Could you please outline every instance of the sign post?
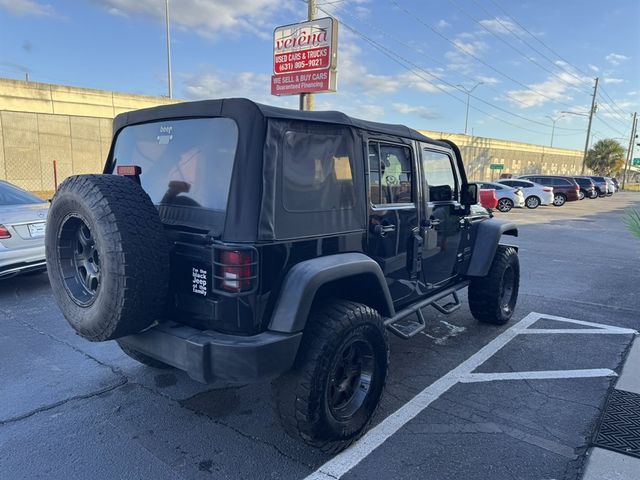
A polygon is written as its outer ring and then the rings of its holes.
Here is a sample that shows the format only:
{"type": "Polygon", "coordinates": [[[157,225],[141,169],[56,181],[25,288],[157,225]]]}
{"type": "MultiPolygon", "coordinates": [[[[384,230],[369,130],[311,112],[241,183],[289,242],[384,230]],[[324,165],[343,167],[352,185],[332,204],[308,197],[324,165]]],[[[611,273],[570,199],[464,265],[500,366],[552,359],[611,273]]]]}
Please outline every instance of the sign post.
{"type": "Polygon", "coordinates": [[[274,30],[274,68],[271,83],[271,93],[278,96],[311,93],[336,92],[337,41],[338,25],[336,20],[329,17],[306,22],[278,27],[274,30]]]}

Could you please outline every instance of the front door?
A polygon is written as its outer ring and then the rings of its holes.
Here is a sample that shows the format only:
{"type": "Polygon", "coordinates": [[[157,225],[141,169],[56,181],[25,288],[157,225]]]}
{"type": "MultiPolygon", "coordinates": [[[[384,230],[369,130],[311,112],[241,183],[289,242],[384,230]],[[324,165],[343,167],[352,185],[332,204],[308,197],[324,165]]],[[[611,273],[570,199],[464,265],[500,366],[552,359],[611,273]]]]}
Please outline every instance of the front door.
{"type": "Polygon", "coordinates": [[[410,145],[385,141],[368,140],[369,215],[368,254],[380,264],[388,284],[391,295],[395,303],[410,300],[415,294],[415,288],[418,278],[415,263],[411,261],[411,254],[414,250],[414,241],[420,240],[416,203],[416,185],[417,179],[414,174],[416,162],[410,145]]]}
{"type": "Polygon", "coordinates": [[[465,223],[463,210],[459,202],[460,180],[454,161],[453,154],[450,150],[439,150],[430,145],[421,144],[422,180],[425,194],[426,206],[424,219],[421,223],[424,231],[424,240],[422,254],[422,279],[428,291],[434,291],[447,285],[450,280],[457,275],[457,264],[463,260],[460,254],[461,231],[465,223]]]}

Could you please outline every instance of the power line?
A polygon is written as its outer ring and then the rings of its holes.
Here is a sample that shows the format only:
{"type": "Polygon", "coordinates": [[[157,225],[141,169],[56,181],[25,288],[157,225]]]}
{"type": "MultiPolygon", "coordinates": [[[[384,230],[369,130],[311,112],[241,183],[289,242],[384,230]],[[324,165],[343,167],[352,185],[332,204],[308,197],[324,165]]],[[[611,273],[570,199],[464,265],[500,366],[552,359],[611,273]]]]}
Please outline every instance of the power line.
{"type": "MultiPolygon", "coordinates": [[[[462,13],[490,34],[502,42],[525,59],[558,79],[567,86],[574,88],[584,93],[588,93],[578,88],[578,86],[567,81],[555,72],[546,67],[535,60],[501,36],[497,34],[461,7],[453,0],[447,0],[453,5],[462,13]]],[[[515,34],[508,26],[501,22],[499,18],[494,19],[506,30],[515,35],[515,34]]],[[[572,74],[581,84],[585,80],[572,74]]],[[[489,14],[482,6],[481,8],[489,14]]],[[[474,0],[476,4],[478,3],[474,0]]]]}
{"type": "Polygon", "coordinates": [[[475,55],[467,50],[461,47],[454,41],[450,39],[434,28],[419,17],[400,5],[394,0],[389,1],[406,14],[421,24],[465,54],[471,57],[493,71],[528,90],[555,103],[559,103],[573,109],[573,106],[548,96],[540,91],[536,90],[499,70],[475,55]]]}
{"type": "MultiPolygon", "coordinates": [[[[440,86],[432,82],[419,73],[414,70],[418,70],[435,78],[435,76],[401,55],[387,48],[340,19],[340,23],[349,30],[362,38],[390,59],[410,72],[457,101],[466,104],[466,102],[440,86]],[[405,63],[412,66],[409,68],[405,63]]],[[[530,129],[503,119],[472,105],[471,108],[489,117],[516,128],[542,135],[547,135],[548,133],[530,129]]],[[[534,123],[551,128],[548,124],[527,118],[513,113],[491,104],[473,95],[472,98],[504,111],[509,114],[525,120],[534,123]]],[[[461,90],[448,82],[442,81],[456,90],[461,91],[461,90]]],[[[329,15],[331,14],[320,7],[318,9],[329,15]]]]}
{"type": "MultiPolygon", "coordinates": [[[[519,27],[535,40],[557,57],[566,64],[572,67],[581,74],[588,76],[590,75],[580,68],[570,62],[539,38],[528,30],[528,29],[505,11],[503,7],[498,4],[495,0],[490,0],[492,4],[498,8],[507,18],[511,20],[519,27]]],[[[612,107],[615,106],[620,112],[624,112],[608,94],[604,88],[601,88],[602,92],[607,96],[612,103],[612,107]]],[[[631,112],[625,112],[629,114],[631,112]]]]}
{"type": "MultiPolygon", "coordinates": [[[[369,28],[377,31],[384,36],[393,40],[401,45],[414,51],[423,57],[441,66],[448,67],[445,63],[438,60],[426,54],[420,49],[400,39],[377,26],[365,21],[361,18],[348,13],[344,10],[340,10],[341,15],[346,15],[351,18],[360,22],[369,28]]],[[[515,97],[508,92],[503,92],[487,83],[485,83],[486,88],[506,97],[513,102],[517,103],[525,107],[529,106],[527,103],[515,97]]],[[[463,73],[458,73],[463,77],[473,82],[477,81],[479,78],[473,78],[463,73]]],[[[438,76],[432,73],[429,74],[433,76],[444,83],[445,81],[438,76]]],[[[575,130],[570,128],[558,127],[558,129],[569,130],[575,130]]],[[[573,106],[566,104],[572,108],[573,106]]]]}

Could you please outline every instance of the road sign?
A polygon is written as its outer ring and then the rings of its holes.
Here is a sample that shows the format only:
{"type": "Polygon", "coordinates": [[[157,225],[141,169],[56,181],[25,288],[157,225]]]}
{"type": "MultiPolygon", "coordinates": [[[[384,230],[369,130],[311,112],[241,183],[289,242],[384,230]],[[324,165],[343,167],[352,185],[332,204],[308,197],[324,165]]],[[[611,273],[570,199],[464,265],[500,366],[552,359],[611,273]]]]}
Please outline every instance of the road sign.
{"type": "Polygon", "coordinates": [[[640,158],[634,158],[633,161],[632,165],[635,166],[640,166],[640,158]]]}
{"type": "Polygon", "coordinates": [[[502,164],[490,164],[490,169],[493,170],[502,170],[504,169],[504,165],[502,164]]]}
{"type": "Polygon", "coordinates": [[[277,27],[274,32],[274,66],[271,87],[271,94],[276,95],[291,95],[303,93],[311,93],[332,92],[336,90],[337,41],[338,23],[334,18],[327,17],[306,22],[277,27]]]}

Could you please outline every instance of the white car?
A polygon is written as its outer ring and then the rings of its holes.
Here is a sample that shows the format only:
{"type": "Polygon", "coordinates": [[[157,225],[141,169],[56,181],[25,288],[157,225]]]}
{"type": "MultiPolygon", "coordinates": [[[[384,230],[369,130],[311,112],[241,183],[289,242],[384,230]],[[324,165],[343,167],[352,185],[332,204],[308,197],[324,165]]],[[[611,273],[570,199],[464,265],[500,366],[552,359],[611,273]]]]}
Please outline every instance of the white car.
{"type": "Polygon", "coordinates": [[[480,189],[495,189],[498,200],[497,209],[501,212],[509,212],[513,207],[520,208],[525,205],[525,199],[521,190],[517,188],[514,188],[497,182],[473,181],[478,185],[480,189]]]}
{"type": "Polygon", "coordinates": [[[7,182],[0,180],[0,278],[6,278],[21,273],[42,271],[46,269],[44,236],[49,203],[7,182]]]}
{"type": "Polygon", "coordinates": [[[554,197],[553,188],[541,185],[525,179],[502,179],[497,182],[512,187],[521,189],[525,198],[525,206],[531,209],[534,209],[541,205],[549,205],[553,203],[554,197]]]}

